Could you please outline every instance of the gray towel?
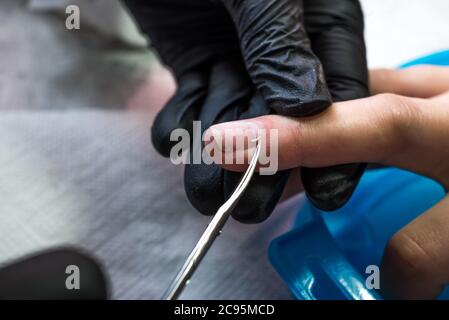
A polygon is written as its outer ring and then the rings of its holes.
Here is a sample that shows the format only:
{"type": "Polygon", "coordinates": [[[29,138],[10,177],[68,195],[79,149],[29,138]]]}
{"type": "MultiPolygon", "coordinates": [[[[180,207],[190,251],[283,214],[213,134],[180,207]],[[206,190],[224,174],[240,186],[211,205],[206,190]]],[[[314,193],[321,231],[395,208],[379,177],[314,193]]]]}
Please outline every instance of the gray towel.
{"type": "MultiPolygon", "coordinates": [[[[199,214],[192,208],[185,197],[182,181],[182,167],[173,165],[155,152],[150,143],[149,120],[137,113],[118,111],[93,111],[77,112],[2,112],[0,123],[0,264],[40,249],[63,245],[76,245],[89,251],[98,257],[110,276],[114,298],[156,299],[160,297],[184,261],[210,219],[199,214]]],[[[290,228],[291,209],[276,214],[266,223],[259,225],[243,225],[231,220],[193,279],[182,298],[264,299],[290,298],[290,293],[275,273],[267,260],[267,247],[272,237],[290,228]]]]}

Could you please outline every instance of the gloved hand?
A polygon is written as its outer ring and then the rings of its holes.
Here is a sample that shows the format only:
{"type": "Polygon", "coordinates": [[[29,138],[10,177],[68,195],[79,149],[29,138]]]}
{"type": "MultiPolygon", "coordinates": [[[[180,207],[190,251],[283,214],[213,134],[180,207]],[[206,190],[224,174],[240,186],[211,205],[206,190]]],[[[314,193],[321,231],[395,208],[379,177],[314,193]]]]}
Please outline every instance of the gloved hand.
{"type": "MultiPolygon", "coordinates": [[[[367,75],[363,34],[363,16],[357,0],[330,1],[326,0],[306,0],[303,5],[301,0],[150,0],[125,0],[144,33],[148,34],[163,62],[172,69],[178,84],[178,91],[156,118],[152,130],[153,144],[162,155],[169,156],[171,148],[175,143],[170,141],[170,133],[177,128],[183,128],[191,132],[193,120],[202,120],[202,131],[216,123],[255,117],[275,112],[290,116],[308,116],[321,112],[332,103],[321,64],[312,48],[323,62],[324,69],[332,95],[336,100],[358,98],[367,94],[367,75]]],[[[213,214],[233,191],[240,178],[240,174],[225,171],[215,165],[187,165],[185,169],[185,187],[188,198],[199,211],[205,214],[213,214]]],[[[304,170],[304,184],[310,198],[321,208],[329,208],[341,205],[350,197],[363,170],[363,166],[353,166],[319,170],[304,170]]],[[[255,176],[232,215],[241,222],[259,222],[267,218],[278,201],[288,177],[289,172],[280,172],[272,176],[255,176]]]]}
{"type": "MultiPolygon", "coordinates": [[[[346,101],[365,97],[369,95],[368,75],[364,37],[364,23],[363,14],[358,0],[341,0],[337,1],[321,0],[304,0],[305,25],[311,42],[313,51],[321,60],[324,70],[328,87],[332,95],[334,102],[346,101]]],[[[366,167],[366,164],[349,164],[323,168],[301,168],[301,176],[304,188],[308,197],[317,208],[328,211],[336,210],[342,206],[349,200],[357,185],[366,167]]]]}

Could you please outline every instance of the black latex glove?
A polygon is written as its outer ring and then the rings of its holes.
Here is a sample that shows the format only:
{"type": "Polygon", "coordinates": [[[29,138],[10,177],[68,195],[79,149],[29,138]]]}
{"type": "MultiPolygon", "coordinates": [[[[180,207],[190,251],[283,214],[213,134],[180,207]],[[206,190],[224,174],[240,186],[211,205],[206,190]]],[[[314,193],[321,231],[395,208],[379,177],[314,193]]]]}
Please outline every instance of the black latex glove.
{"type": "Polygon", "coordinates": [[[104,300],[108,298],[108,285],[106,277],[97,261],[88,255],[75,249],[67,248],[62,249],[55,249],[30,256],[0,268],[0,300],[6,299],[9,300],[104,300]],[[66,274],[66,268],[71,265],[76,265],[79,269],[80,281],[80,286],[78,290],[68,290],[65,283],[70,274],[66,274]]]}
{"type": "MultiPolygon", "coordinates": [[[[304,26],[302,1],[290,0],[188,0],[125,0],[144,33],[148,34],[154,47],[159,53],[163,62],[172,69],[178,84],[178,91],[155,120],[152,130],[153,144],[162,155],[168,156],[175,142],[170,142],[170,133],[177,128],[184,128],[191,132],[193,120],[201,120],[203,130],[216,123],[260,116],[275,112],[292,116],[307,116],[321,112],[331,104],[331,98],[324,79],[323,70],[319,61],[313,53],[304,26]]],[[[354,85],[366,89],[366,63],[364,59],[363,20],[358,2],[350,0],[334,1],[317,1],[322,5],[308,6],[316,0],[309,0],[304,8],[311,11],[311,16],[306,19],[313,41],[312,45],[319,55],[327,60],[331,82],[336,92],[355,93],[354,85]],[[338,35],[341,29],[344,35],[338,35]],[[350,65],[341,66],[342,62],[350,65]]],[[[185,187],[189,200],[203,214],[213,214],[233,191],[242,174],[227,172],[215,165],[187,165],[185,171],[185,187]]],[[[288,177],[288,172],[281,172],[273,176],[255,176],[233,214],[235,218],[243,222],[259,222],[267,218],[278,201],[288,177]]],[[[319,172],[306,171],[304,182],[313,201],[322,208],[328,205],[315,200],[335,201],[332,195],[336,175],[341,180],[342,170],[332,169],[331,174],[319,172]]],[[[356,183],[353,171],[349,169],[344,190],[339,190],[336,195],[340,197],[343,191],[348,199],[356,183]]],[[[340,96],[332,91],[334,97],[340,96]]]]}
{"type": "MultiPolygon", "coordinates": [[[[363,14],[358,0],[304,0],[305,25],[312,44],[313,51],[321,60],[329,89],[335,102],[362,98],[369,95],[366,50],[364,39],[364,23],[363,14]]],[[[301,173],[302,181],[308,197],[319,209],[328,211],[335,210],[342,206],[349,200],[359,181],[366,167],[366,164],[350,164],[318,169],[302,168],[301,173]]]]}

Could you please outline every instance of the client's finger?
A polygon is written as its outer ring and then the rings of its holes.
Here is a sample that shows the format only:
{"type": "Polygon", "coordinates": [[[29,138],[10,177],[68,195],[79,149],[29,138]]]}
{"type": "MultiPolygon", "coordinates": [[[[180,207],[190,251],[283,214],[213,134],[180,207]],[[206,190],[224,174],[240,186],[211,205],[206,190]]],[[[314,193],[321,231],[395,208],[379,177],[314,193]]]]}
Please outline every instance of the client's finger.
{"type": "Polygon", "coordinates": [[[430,299],[435,298],[449,281],[449,251],[447,247],[449,240],[449,195],[442,201],[401,230],[390,239],[385,251],[382,266],[381,288],[385,297],[396,299],[430,299]]]}
{"type": "Polygon", "coordinates": [[[400,70],[388,69],[375,69],[370,71],[370,91],[372,95],[383,93],[393,93],[410,97],[427,98],[435,96],[449,90],[449,67],[442,67],[423,65],[400,70]]]}
{"type": "MultiPolygon", "coordinates": [[[[407,98],[389,94],[385,94],[369,98],[335,104],[321,115],[307,118],[289,118],[275,115],[261,117],[249,120],[221,124],[212,127],[211,131],[217,141],[228,141],[240,132],[249,132],[256,126],[261,135],[278,134],[277,144],[271,141],[268,147],[269,154],[278,150],[277,165],[280,170],[302,166],[309,167],[320,167],[350,163],[380,163],[399,167],[417,172],[439,180],[449,172],[449,164],[446,160],[449,156],[449,148],[444,146],[449,139],[449,109],[446,104],[418,99],[407,98]]],[[[241,171],[245,168],[228,162],[222,165],[225,169],[241,171]]],[[[221,145],[221,150],[228,150],[221,145]]],[[[235,150],[230,150],[236,154],[235,150]]]]}

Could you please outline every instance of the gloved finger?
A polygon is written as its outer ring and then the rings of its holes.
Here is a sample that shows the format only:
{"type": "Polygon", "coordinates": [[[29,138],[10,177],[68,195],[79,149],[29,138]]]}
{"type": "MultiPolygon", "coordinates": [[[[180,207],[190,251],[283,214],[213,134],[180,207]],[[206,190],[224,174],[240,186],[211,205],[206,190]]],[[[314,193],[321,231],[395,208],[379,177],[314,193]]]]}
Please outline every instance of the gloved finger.
{"type": "Polygon", "coordinates": [[[209,0],[150,0],[124,0],[126,5],[136,20],[142,33],[148,35],[152,47],[156,49],[162,62],[171,68],[177,78],[188,71],[194,69],[205,61],[216,58],[217,53],[225,54],[239,51],[237,36],[230,18],[222,5],[215,5],[209,0]]]}
{"type": "MultiPolygon", "coordinates": [[[[250,81],[241,62],[240,64],[237,58],[216,63],[211,72],[210,80],[208,84],[208,95],[203,104],[201,110],[198,114],[198,119],[201,120],[201,133],[214,123],[226,122],[238,119],[240,113],[247,108],[253,91],[250,81]]],[[[224,170],[215,164],[191,164],[185,166],[184,179],[184,184],[186,193],[189,200],[194,207],[203,214],[208,215],[213,215],[224,202],[224,170]]]]}
{"type": "MultiPolygon", "coordinates": [[[[325,0],[304,0],[305,26],[311,41],[313,51],[321,60],[329,89],[334,101],[343,101],[366,97],[369,93],[368,88],[368,76],[365,45],[363,32],[364,28],[363,14],[358,0],[329,1],[325,0]]],[[[350,199],[366,167],[366,164],[346,164],[338,166],[322,168],[302,168],[301,173],[304,188],[309,199],[314,205],[322,210],[332,211],[341,207],[350,199]]]]}
{"type": "MultiPolygon", "coordinates": [[[[0,270],[0,299],[17,300],[103,300],[108,299],[108,285],[106,277],[101,267],[95,259],[75,249],[64,248],[60,249],[51,250],[27,257],[3,267],[0,270]],[[69,283],[80,287],[76,290],[69,290],[66,285],[67,280],[72,273],[66,274],[67,266],[74,266],[78,267],[79,275],[79,284],[75,279],[69,283]]],[[[75,276],[75,271],[71,271],[75,276]]]]}
{"type": "Polygon", "coordinates": [[[331,101],[321,65],[319,61],[310,48],[310,43],[302,23],[303,19],[302,0],[247,0],[243,1],[231,0],[222,0],[229,12],[235,24],[240,40],[241,50],[247,68],[252,80],[267,103],[269,107],[284,115],[297,116],[304,116],[317,113],[328,107],[331,101]]]}
{"type": "Polygon", "coordinates": [[[333,211],[339,209],[348,202],[355,190],[368,164],[345,164],[337,166],[318,168],[313,168],[301,167],[301,174],[302,184],[308,198],[313,204],[316,207],[324,211],[333,211]]]}
{"type": "Polygon", "coordinates": [[[198,118],[202,106],[207,96],[209,76],[208,68],[204,66],[204,69],[198,68],[187,73],[178,79],[178,88],[175,94],[157,116],[154,121],[151,132],[153,145],[160,154],[166,157],[170,157],[170,152],[177,141],[170,141],[170,137],[173,130],[180,128],[185,129],[192,135],[193,125],[193,121],[198,118]]]}
{"type": "MultiPolygon", "coordinates": [[[[232,215],[237,221],[244,223],[259,223],[264,221],[270,216],[281,197],[290,174],[289,170],[285,171],[281,171],[273,175],[263,175],[255,174],[235,209],[233,210],[232,215]]],[[[232,194],[240,181],[242,177],[242,173],[228,171],[224,171],[224,184],[226,199],[232,194]]]]}
{"type": "Polygon", "coordinates": [[[304,0],[304,12],[306,29],[311,42],[311,47],[322,63],[328,87],[334,102],[351,100],[365,97],[369,95],[368,82],[368,74],[364,36],[364,19],[362,10],[358,0],[343,0],[339,1],[317,0],[304,0]]]}
{"type": "Polygon", "coordinates": [[[381,268],[382,273],[381,282],[381,291],[386,298],[399,299],[435,299],[449,281],[449,252],[447,248],[449,241],[449,196],[446,196],[441,202],[403,228],[391,238],[385,250],[381,268]]]}
{"type": "MultiPolygon", "coordinates": [[[[233,210],[232,215],[235,219],[243,223],[258,223],[267,219],[271,214],[277,203],[278,203],[289,177],[290,170],[278,172],[273,175],[263,175],[255,174],[235,209],[233,210]]],[[[261,96],[257,94],[253,97],[247,110],[240,114],[239,119],[250,119],[265,114],[269,114],[270,110],[261,96]]],[[[224,171],[224,188],[225,200],[231,196],[242,177],[241,173],[229,171],[224,171]]]]}
{"type": "Polygon", "coordinates": [[[208,87],[208,95],[199,113],[198,117],[201,122],[202,128],[203,132],[212,125],[216,123],[230,121],[230,119],[236,120],[243,111],[247,109],[254,90],[240,57],[231,58],[217,63],[212,67],[208,87]]]}

